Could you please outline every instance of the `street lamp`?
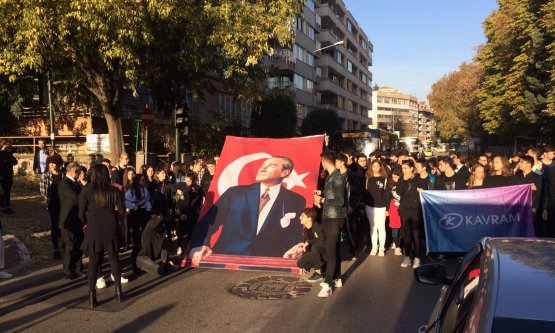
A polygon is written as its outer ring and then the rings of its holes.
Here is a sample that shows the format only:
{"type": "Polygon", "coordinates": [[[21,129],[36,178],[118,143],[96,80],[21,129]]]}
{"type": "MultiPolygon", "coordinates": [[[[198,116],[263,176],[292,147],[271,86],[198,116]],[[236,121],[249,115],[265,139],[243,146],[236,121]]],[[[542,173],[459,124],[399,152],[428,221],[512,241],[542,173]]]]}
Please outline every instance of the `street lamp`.
{"type": "Polygon", "coordinates": [[[343,40],[339,41],[330,45],[326,46],[322,48],[317,49],[313,51],[314,53],[319,52],[325,49],[340,45],[344,44],[344,42],[346,41],[343,40]]]}

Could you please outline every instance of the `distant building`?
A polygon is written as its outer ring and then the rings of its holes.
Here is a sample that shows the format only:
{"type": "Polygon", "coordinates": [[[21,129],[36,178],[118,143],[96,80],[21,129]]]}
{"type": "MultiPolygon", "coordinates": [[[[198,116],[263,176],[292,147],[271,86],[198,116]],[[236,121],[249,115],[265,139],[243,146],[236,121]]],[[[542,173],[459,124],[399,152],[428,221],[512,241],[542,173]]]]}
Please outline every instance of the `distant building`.
{"type": "Polygon", "coordinates": [[[377,102],[373,113],[377,116],[377,127],[397,132],[400,132],[400,136],[418,136],[418,121],[419,103],[417,97],[401,93],[393,87],[380,87],[377,91],[373,91],[377,102]]]}
{"type": "Polygon", "coordinates": [[[433,113],[425,101],[419,101],[418,124],[418,135],[421,140],[430,140],[434,138],[436,130],[436,121],[433,113]]]}

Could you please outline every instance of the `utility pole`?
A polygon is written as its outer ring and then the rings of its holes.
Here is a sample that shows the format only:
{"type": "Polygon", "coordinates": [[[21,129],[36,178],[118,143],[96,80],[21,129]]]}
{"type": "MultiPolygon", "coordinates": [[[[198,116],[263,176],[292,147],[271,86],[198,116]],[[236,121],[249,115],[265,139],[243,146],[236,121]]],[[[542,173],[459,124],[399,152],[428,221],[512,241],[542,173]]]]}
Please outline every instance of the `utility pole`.
{"type": "Polygon", "coordinates": [[[50,134],[52,149],[54,149],[55,145],[55,134],[54,117],[52,103],[52,80],[51,73],[52,72],[48,71],[47,76],[47,87],[49,111],[50,129],[50,134]]]}

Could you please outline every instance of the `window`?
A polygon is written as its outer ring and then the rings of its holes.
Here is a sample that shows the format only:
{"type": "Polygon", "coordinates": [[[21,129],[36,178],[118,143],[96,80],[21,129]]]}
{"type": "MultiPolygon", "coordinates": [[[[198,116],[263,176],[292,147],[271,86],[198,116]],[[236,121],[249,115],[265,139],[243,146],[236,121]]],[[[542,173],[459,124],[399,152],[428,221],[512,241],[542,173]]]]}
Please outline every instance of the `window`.
{"type": "Polygon", "coordinates": [[[352,33],[353,33],[353,28],[352,24],[348,19],[347,22],[347,30],[352,33]]]}
{"type": "Polygon", "coordinates": [[[351,61],[349,60],[347,60],[347,68],[350,73],[353,73],[353,65],[351,61]]]}
{"type": "Polygon", "coordinates": [[[308,24],[306,24],[306,35],[312,40],[316,39],[315,38],[315,31],[313,27],[308,24]]]}
{"type": "Polygon", "coordinates": [[[294,74],[294,83],[296,88],[301,90],[305,90],[304,89],[303,77],[297,74],[294,74]]]}
{"type": "Polygon", "coordinates": [[[312,93],[314,90],[314,82],[308,79],[306,79],[306,91],[312,93]]]}
{"type": "Polygon", "coordinates": [[[296,26],[297,30],[302,31],[304,31],[303,27],[304,23],[304,21],[301,16],[296,16],[296,26]]]}
{"type": "Polygon", "coordinates": [[[366,51],[367,47],[367,45],[365,41],[366,40],[360,39],[360,45],[362,49],[366,51]]]}
{"type": "Polygon", "coordinates": [[[311,53],[307,52],[306,53],[306,63],[311,66],[314,66],[314,57],[311,53]]]}
{"type": "Polygon", "coordinates": [[[342,57],[343,57],[342,53],[336,50],[335,49],[334,57],[335,61],[341,64],[342,62],[342,57]]]}
{"type": "Polygon", "coordinates": [[[314,1],[312,0],[307,0],[305,6],[306,4],[306,7],[310,9],[312,11],[314,11],[314,1]]]}
{"type": "Polygon", "coordinates": [[[461,274],[457,272],[456,277],[452,286],[445,306],[444,311],[441,315],[441,331],[462,332],[472,310],[472,304],[477,293],[480,279],[482,254],[475,246],[467,255],[463,260],[459,267],[461,274]]]}
{"type": "Polygon", "coordinates": [[[360,76],[360,78],[362,82],[367,83],[367,76],[363,73],[361,71],[360,76]]]}

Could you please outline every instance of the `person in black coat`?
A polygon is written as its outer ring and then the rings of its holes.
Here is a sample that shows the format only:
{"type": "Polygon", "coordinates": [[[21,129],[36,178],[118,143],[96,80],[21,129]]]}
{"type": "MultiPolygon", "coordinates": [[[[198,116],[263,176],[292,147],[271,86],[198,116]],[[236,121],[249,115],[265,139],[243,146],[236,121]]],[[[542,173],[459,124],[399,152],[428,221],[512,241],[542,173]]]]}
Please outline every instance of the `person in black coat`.
{"type": "Polygon", "coordinates": [[[38,146],[35,150],[33,161],[33,171],[40,176],[43,173],[48,170],[48,165],[46,161],[47,157],[49,156],[48,152],[45,147],[45,143],[44,140],[38,140],[38,146]]]}
{"type": "Polygon", "coordinates": [[[77,269],[77,265],[80,261],[82,255],[81,246],[84,237],[83,228],[83,224],[79,218],[79,201],[78,199],[81,188],[77,182],[80,172],[80,167],[76,162],[71,162],[66,167],[66,176],[60,182],[58,186],[58,193],[60,200],[60,213],[59,221],[61,229],[61,234],[64,246],[63,270],[67,279],[74,279],[78,277],[77,269]]]}
{"type": "Polygon", "coordinates": [[[14,212],[11,208],[11,190],[13,183],[13,168],[18,162],[12,153],[10,144],[6,143],[2,145],[0,153],[0,184],[2,187],[4,192],[0,197],[0,205],[2,208],[2,212],[9,214],[13,214],[14,212]]]}
{"type": "Polygon", "coordinates": [[[111,267],[111,271],[115,278],[115,291],[117,299],[121,302],[122,298],[121,283],[121,273],[118,255],[119,246],[118,231],[118,215],[124,214],[124,208],[122,200],[116,189],[110,184],[109,171],[107,167],[102,164],[94,165],[91,171],[91,184],[82,190],[79,197],[79,218],[86,225],[85,230],[85,238],[82,245],[82,250],[88,253],[89,259],[88,274],[89,300],[91,308],[97,307],[96,292],[95,288],[98,272],[98,260],[103,253],[107,251],[110,261],[111,267]]]}

